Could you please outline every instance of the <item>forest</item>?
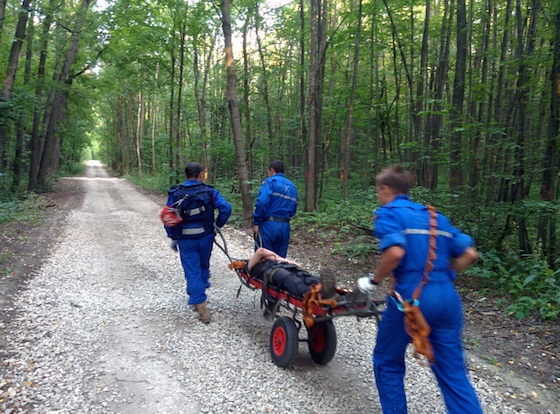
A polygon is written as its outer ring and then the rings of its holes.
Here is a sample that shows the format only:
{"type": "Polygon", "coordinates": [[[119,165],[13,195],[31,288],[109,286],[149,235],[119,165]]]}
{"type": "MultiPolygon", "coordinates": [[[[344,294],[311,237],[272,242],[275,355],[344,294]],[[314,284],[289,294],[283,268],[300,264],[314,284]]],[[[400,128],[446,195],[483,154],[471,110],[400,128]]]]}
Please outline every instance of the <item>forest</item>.
{"type": "MultiPolygon", "coordinates": [[[[0,222],[12,219],[23,203],[33,203],[34,196],[50,189],[59,176],[79,174],[84,159],[100,159],[118,175],[162,193],[183,179],[185,162],[200,161],[208,171],[207,179],[234,203],[238,226],[250,227],[254,200],[271,159],[282,159],[301,196],[295,223],[317,231],[336,227],[340,237],[351,238],[357,227],[371,227],[375,202],[374,177],[384,166],[399,163],[410,169],[415,176],[414,200],[436,206],[475,239],[483,260],[470,271],[481,287],[512,298],[508,311],[518,317],[533,315],[554,320],[560,316],[559,170],[560,2],[536,0],[126,0],[0,0],[0,73],[4,80],[0,101],[0,222]]],[[[345,248],[349,256],[375,254],[373,238],[345,248]]]]}

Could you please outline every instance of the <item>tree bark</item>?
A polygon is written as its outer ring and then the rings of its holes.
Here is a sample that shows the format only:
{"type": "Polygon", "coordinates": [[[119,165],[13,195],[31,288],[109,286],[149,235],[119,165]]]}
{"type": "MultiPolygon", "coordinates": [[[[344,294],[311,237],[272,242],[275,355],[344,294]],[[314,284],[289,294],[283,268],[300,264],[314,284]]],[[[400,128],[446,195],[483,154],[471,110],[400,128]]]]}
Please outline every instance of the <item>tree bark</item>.
{"type": "Polygon", "coordinates": [[[0,0],[0,45],[2,42],[3,26],[5,19],[5,10],[7,2],[7,0],[0,0]]]}
{"type": "Polygon", "coordinates": [[[86,14],[92,0],[82,0],[74,29],[72,33],[70,44],[68,49],[65,62],[59,75],[57,81],[61,90],[55,93],[55,97],[53,101],[53,106],[49,117],[44,146],[38,173],[38,186],[45,187],[48,173],[51,171],[53,153],[55,145],[55,136],[56,128],[66,102],[66,88],[68,88],[72,80],[69,76],[71,67],[74,62],[78,48],[79,38],[86,14]]]}
{"type": "Polygon", "coordinates": [[[141,155],[142,143],[142,139],[144,126],[145,101],[143,92],[142,87],[138,95],[138,102],[137,117],[136,140],[136,151],[137,161],[138,175],[141,176],[142,174],[142,159],[141,155]]]}
{"type": "Polygon", "coordinates": [[[53,21],[53,14],[51,9],[52,1],[48,4],[48,11],[44,18],[42,28],[40,55],[37,73],[34,108],[33,123],[31,138],[31,152],[29,173],[28,186],[28,191],[34,191],[37,185],[38,171],[40,161],[43,148],[43,143],[41,133],[41,102],[43,99],[43,92],[45,80],[45,68],[46,64],[50,29],[53,21]]]}
{"type": "MultiPolygon", "coordinates": [[[[540,8],[539,0],[533,0],[527,33],[526,48],[524,40],[524,23],[522,17],[522,8],[520,0],[517,0],[516,10],[517,22],[517,33],[518,41],[516,53],[519,62],[517,83],[516,87],[517,91],[517,136],[514,157],[515,163],[513,173],[514,178],[511,190],[511,201],[516,204],[520,204],[525,197],[525,190],[524,186],[525,178],[525,140],[528,133],[527,104],[529,96],[527,83],[528,77],[527,67],[525,62],[533,55],[536,26],[537,14],[540,8]]],[[[519,249],[522,254],[531,254],[532,250],[529,238],[525,216],[522,214],[517,214],[519,249]]]]}
{"type": "Polygon", "coordinates": [[[151,167],[151,173],[154,177],[156,173],[155,163],[156,164],[155,138],[156,127],[157,105],[157,93],[158,87],[159,65],[159,61],[156,65],[156,69],[154,79],[154,88],[152,101],[151,122],[151,160],[152,158],[151,167]]]}
{"type": "Polygon", "coordinates": [[[451,127],[452,131],[451,135],[450,150],[450,186],[451,190],[461,188],[464,184],[464,167],[461,160],[462,144],[462,134],[460,130],[463,122],[463,110],[465,91],[465,81],[467,50],[467,44],[466,7],[465,0],[457,0],[457,18],[456,63],[453,87],[452,102],[450,113],[451,127]]]}
{"type": "Polygon", "coordinates": [[[359,0],[358,9],[358,19],[354,49],[353,66],[353,70],[351,86],[351,90],[347,121],[347,128],[345,136],[343,167],[343,186],[344,200],[348,201],[349,194],[348,183],[348,176],[350,172],[350,163],[351,151],[353,139],[353,121],[354,105],[356,90],[358,71],[358,65],[362,20],[362,0],[359,0]]]}
{"type": "Polygon", "coordinates": [[[550,75],[550,94],[551,92],[550,112],[546,145],[541,181],[541,200],[547,204],[547,207],[543,208],[540,214],[537,238],[540,240],[543,246],[543,251],[547,258],[550,266],[553,267],[559,255],[556,234],[556,218],[557,212],[555,208],[551,205],[553,201],[558,199],[558,194],[555,194],[555,182],[557,179],[559,171],[558,150],[558,135],[560,127],[560,12],[555,15],[555,36],[553,42],[553,60],[552,69],[550,75]]]}
{"type": "Polygon", "coordinates": [[[269,147],[269,158],[272,159],[276,148],[277,153],[281,152],[281,148],[278,148],[278,143],[274,138],[272,123],[272,113],[269,98],[268,78],[265,60],[259,30],[259,19],[260,19],[258,6],[258,2],[256,5],[255,24],[255,32],[260,60],[263,79],[263,97],[265,102],[267,121],[267,127],[269,147]]]}
{"type": "Polygon", "coordinates": [[[308,212],[314,211],[316,203],[317,173],[317,162],[318,156],[317,152],[318,132],[318,78],[320,62],[318,58],[319,50],[319,9],[318,0],[311,0],[310,33],[309,87],[308,110],[309,117],[308,140],[308,158],[306,176],[306,194],[305,211],[308,212]]]}
{"type": "Polygon", "coordinates": [[[242,51],[243,59],[243,70],[244,74],[243,79],[243,96],[244,108],[245,130],[245,142],[246,160],[248,168],[248,176],[252,178],[252,170],[253,156],[252,145],[251,122],[250,93],[250,78],[251,80],[250,64],[247,47],[247,41],[248,29],[251,14],[249,9],[247,9],[247,17],[243,27],[243,32],[242,36],[243,40],[242,46],[243,52],[242,51]]]}
{"type": "MultiPolygon", "coordinates": [[[[19,60],[20,53],[25,35],[31,0],[23,0],[22,2],[15,34],[10,53],[8,63],[4,80],[1,98],[4,103],[10,100],[16,76],[19,60]]],[[[5,149],[6,145],[6,123],[0,123],[0,171],[3,171],[6,165],[5,149]]]]}
{"type": "MultiPolygon", "coordinates": [[[[19,117],[17,131],[17,135],[13,170],[12,193],[17,193],[19,190],[23,167],[23,155],[25,152],[25,135],[26,131],[25,126],[25,114],[22,112],[19,117]]],[[[33,51],[34,24],[33,26],[34,11],[31,11],[31,19],[28,19],[29,26],[28,31],[29,36],[26,48],[26,60],[24,80],[24,85],[28,87],[31,77],[31,70],[33,51]]]]}
{"type": "Polygon", "coordinates": [[[227,76],[227,97],[232,131],[235,147],[236,159],[243,209],[243,221],[245,229],[250,229],[252,225],[252,198],[250,192],[251,189],[246,161],[242,130],[241,125],[241,118],[238,105],[237,88],[237,80],[234,63],[232,43],[231,12],[231,0],[222,0],[221,4],[222,18],[222,25],[225,43],[226,70],[227,76]]]}

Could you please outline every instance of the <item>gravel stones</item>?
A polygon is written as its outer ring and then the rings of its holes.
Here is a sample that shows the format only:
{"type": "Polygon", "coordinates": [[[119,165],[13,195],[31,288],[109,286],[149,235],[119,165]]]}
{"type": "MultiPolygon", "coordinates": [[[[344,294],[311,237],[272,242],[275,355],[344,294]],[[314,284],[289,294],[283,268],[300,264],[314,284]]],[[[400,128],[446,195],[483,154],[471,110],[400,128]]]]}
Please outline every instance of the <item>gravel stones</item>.
{"type": "MultiPolygon", "coordinates": [[[[7,356],[0,368],[0,410],[6,413],[237,413],[351,413],[380,411],[371,365],[371,354],[375,339],[376,325],[373,319],[358,321],[352,317],[334,319],[338,340],[337,353],[327,366],[319,366],[312,361],[305,343],[300,343],[299,354],[292,369],[280,369],[271,362],[268,340],[273,321],[263,317],[260,307],[260,292],[241,287],[235,273],[227,268],[229,261],[219,249],[214,248],[211,267],[212,276],[208,304],[213,320],[208,326],[199,322],[196,314],[187,304],[184,279],[178,255],[170,250],[158,215],[160,207],[138,192],[124,180],[92,178],[84,181],[87,191],[83,207],[69,215],[64,233],[39,273],[31,279],[15,301],[14,316],[2,329],[6,332],[7,356]]],[[[446,413],[439,390],[430,370],[419,365],[407,354],[409,360],[406,381],[410,413],[446,413]]],[[[527,413],[510,405],[493,387],[494,378],[482,370],[474,370],[471,376],[486,413],[527,413]]],[[[243,233],[227,226],[224,230],[231,258],[249,258],[252,252],[251,240],[243,233]]]]}

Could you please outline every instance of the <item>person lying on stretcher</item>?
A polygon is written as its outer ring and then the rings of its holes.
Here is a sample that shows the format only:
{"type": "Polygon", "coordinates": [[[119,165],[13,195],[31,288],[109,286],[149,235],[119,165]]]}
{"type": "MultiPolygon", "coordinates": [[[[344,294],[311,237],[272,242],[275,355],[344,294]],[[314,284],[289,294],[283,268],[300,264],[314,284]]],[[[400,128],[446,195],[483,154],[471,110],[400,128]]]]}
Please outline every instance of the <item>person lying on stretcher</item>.
{"type": "Polygon", "coordinates": [[[261,247],[257,249],[252,257],[247,264],[247,268],[251,277],[262,281],[275,287],[276,289],[285,291],[294,296],[302,298],[310,289],[312,285],[322,284],[321,295],[324,299],[336,295],[336,280],[332,271],[326,269],[321,271],[321,277],[317,277],[302,269],[300,264],[280,256],[270,250],[261,247]]]}

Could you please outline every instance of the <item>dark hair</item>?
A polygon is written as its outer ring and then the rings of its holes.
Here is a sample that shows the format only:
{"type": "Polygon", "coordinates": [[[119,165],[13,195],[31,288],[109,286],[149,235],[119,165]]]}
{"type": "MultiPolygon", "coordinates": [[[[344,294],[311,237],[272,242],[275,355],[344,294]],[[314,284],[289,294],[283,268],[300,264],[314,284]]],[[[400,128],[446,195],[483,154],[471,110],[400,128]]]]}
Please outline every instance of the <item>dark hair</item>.
{"type": "Polygon", "coordinates": [[[276,173],[284,173],[284,165],[281,161],[277,160],[273,160],[269,165],[269,169],[273,169],[276,173]]]}
{"type": "Polygon", "coordinates": [[[401,165],[395,165],[384,169],[375,177],[376,186],[385,185],[401,194],[407,194],[412,186],[412,177],[409,171],[407,171],[405,167],[401,165]]]}
{"type": "Polygon", "coordinates": [[[196,162],[191,162],[186,165],[185,170],[185,174],[187,179],[196,179],[202,171],[203,170],[201,164],[196,162]]]}

